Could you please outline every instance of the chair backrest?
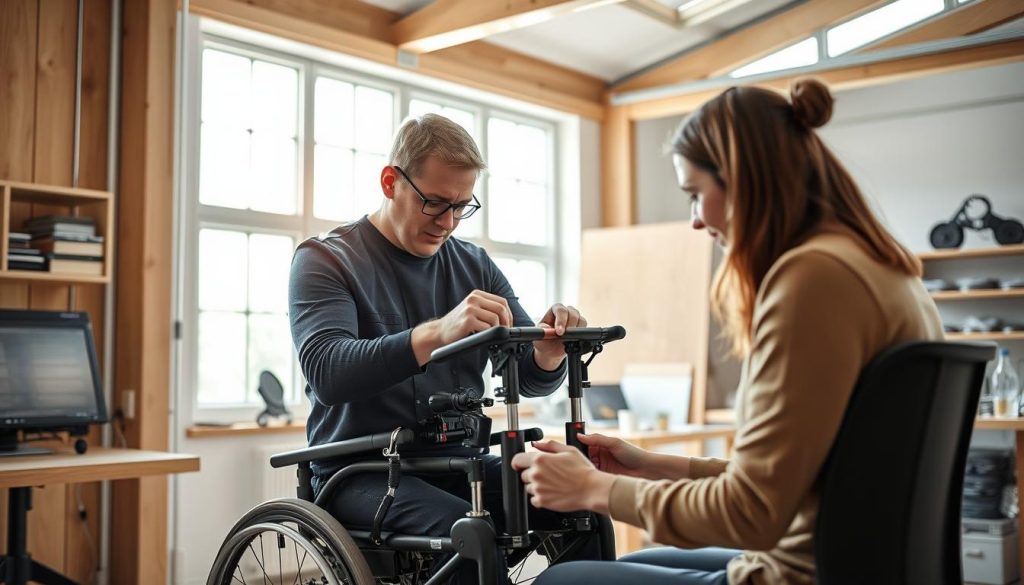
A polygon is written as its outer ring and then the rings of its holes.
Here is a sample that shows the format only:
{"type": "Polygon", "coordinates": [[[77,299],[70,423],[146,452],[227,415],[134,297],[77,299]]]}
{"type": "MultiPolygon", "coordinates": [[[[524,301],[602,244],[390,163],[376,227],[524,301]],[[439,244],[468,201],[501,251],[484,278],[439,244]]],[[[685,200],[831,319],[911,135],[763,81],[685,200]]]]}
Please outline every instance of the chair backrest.
{"type": "Polygon", "coordinates": [[[898,584],[961,585],[960,506],[967,452],[986,364],[996,353],[994,344],[915,342],[894,346],[875,357],[862,372],[847,409],[840,431],[821,474],[821,498],[815,533],[815,553],[817,580],[820,585],[853,584],[893,585],[898,584]]]}

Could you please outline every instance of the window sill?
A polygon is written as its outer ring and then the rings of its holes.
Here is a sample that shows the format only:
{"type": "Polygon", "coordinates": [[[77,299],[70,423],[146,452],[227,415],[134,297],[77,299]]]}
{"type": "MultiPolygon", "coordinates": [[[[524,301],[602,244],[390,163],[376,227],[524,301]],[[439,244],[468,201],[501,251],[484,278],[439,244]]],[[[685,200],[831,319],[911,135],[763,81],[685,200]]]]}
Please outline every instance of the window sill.
{"type": "Polygon", "coordinates": [[[206,438],[231,437],[251,435],[275,434],[305,432],[305,421],[288,424],[270,424],[262,428],[254,422],[246,423],[236,423],[228,425],[194,425],[186,428],[186,437],[191,438],[206,438]]]}

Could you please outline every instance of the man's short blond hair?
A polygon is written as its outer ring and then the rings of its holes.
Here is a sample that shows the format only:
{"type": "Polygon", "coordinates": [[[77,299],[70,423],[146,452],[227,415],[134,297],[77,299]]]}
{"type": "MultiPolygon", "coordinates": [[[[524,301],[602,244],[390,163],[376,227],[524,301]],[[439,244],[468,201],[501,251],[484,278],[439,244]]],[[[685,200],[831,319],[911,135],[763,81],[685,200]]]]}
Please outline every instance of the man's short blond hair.
{"type": "Polygon", "coordinates": [[[394,139],[391,150],[389,164],[400,168],[410,176],[418,176],[427,157],[434,156],[447,165],[480,171],[487,168],[474,140],[465,129],[449,119],[433,113],[423,115],[411,118],[402,124],[394,139]]]}

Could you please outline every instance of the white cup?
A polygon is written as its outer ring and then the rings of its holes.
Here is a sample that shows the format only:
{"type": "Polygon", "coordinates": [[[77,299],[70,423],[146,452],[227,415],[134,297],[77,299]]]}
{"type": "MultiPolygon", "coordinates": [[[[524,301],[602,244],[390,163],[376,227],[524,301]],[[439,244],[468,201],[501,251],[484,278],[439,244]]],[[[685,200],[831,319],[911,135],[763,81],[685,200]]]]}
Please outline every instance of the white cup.
{"type": "Polygon", "coordinates": [[[617,411],[618,424],[620,433],[625,434],[636,433],[638,425],[636,414],[631,411],[626,409],[622,409],[617,411]]]}

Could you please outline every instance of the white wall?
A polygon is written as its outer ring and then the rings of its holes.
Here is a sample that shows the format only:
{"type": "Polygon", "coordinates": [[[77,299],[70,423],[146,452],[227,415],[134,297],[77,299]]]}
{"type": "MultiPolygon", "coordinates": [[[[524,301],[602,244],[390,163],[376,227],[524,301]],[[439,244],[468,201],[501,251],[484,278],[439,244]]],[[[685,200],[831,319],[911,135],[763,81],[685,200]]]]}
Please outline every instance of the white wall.
{"type": "MultiPolygon", "coordinates": [[[[939,75],[838,93],[834,118],[820,133],[851,172],[899,240],[916,252],[929,249],[927,235],[934,222],[951,217],[967,194],[980,193],[988,195],[997,214],[1024,218],[1024,105],[1024,63],[939,75]]],[[[678,189],[669,157],[662,150],[682,117],[638,122],[635,133],[639,224],[688,219],[688,203],[678,189]]],[[[991,237],[969,233],[963,248],[992,245],[991,237]]]]}
{"type": "MultiPolygon", "coordinates": [[[[889,85],[839,93],[833,121],[820,132],[853,174],[865,193],[872,198],[895,235],[915,252],[929,250],[928,233],[936,222],[951,218],[967,194],[980,193],[990,196],[996,214],[1024,219],[1024,64],[1014,64],[917,79],[889,85]]],[[[964,248],[995,245],[989,232],[980,235],[970,231],[965,240],[964,248]]]]}
{"type": "Polygon", "coordinates": [[[634,134],[635,146],[634,158],[637,198],[637,222],[641,224],[685,220],[689,220],[689,198],[681,192],[669,155],[664,152],[671,136],[680,124],[682,116],[661,119],[642,121],[635,124],[634,134]]]}
{"type": "Polygon", "coordinates": [[[248,510],[260,502],[260,483],[262,474],[270,463],[256,461],[256,448],[261,445],[280,445],[282,451],[304,447],[306,443],[304,432],[220,438],[183,439],[178,447],[181,452],[198,455],[201,459],[201,470],[197,473],[175,475],[177,497],[172,514],[177,530],[175,549],[172,553],[175,585],[199,585],[205,583],[217,551],[234,523],[248,510]]]}

